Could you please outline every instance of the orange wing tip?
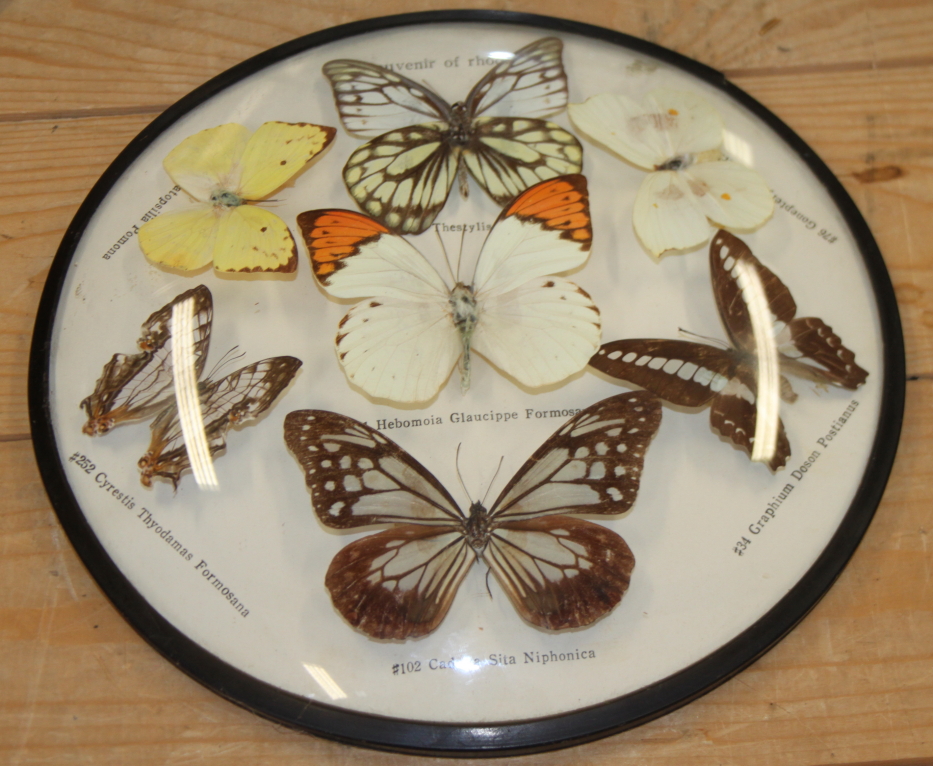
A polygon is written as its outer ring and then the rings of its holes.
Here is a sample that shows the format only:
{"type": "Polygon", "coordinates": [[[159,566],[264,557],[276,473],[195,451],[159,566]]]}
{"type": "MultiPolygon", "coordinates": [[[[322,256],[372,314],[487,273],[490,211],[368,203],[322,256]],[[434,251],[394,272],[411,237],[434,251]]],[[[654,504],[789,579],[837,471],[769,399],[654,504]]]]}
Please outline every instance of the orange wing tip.
{"type": "Polygon", "coordinates": [[[329,210],[308,211],[300,214],[297,219],[299,226],[306,238],[325,236],[335,233],[339,236],[353,236],[363,239],[382,234],[389,233],[389,229],[370,217],[353,211],[333,209],[329,210]]]}
{"type": "Polygon", "coordinates": [[[529,217],[538,217],[542,211],[546,211],[554,207],[574,202],[588,203],[587,186],[585,177],[580,174],[572,174],[558,177],[541,182],[529,188],[515,199],[504,215],[517,215],[529,217]]]}

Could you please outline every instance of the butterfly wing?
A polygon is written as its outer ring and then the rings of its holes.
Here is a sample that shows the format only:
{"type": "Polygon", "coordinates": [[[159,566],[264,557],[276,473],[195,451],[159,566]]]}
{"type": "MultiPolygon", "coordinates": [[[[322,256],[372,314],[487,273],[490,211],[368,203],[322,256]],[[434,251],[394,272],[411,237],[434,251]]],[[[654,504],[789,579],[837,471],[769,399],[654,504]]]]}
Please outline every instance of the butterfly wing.
{"type": "Polygon", "coordinates": [[[163,167],[175,183],[198,201],[210,203],[212,194],[219,189],[236,192],[240,181],[240,160],[250,140],[250,130],[244,126],[236,123],[229,123],[201,131],[183,140],[163,159],[163,167]]]}
{"type": "Polygon", "coordinates": [[[466,111],[474,117],[481,116],[544,118],[557,113],[566,107],[568,98],[568,84],[562,61],[562,41],[554,37],[540,39],[520,49],[511,57],[494,66],[473,88],[465,101],[466,111]]]}
{"type": "Polygon", "coordinates": [[[297,248],[291,232],[283,220],[270,211],[250,205],[242,205],[224,211],[216,231],[212,256],[215,270],[230,272],[270,272],[293,273],[297,267],[297,248]]]}
{"type": "Polygon", "coordinates": [[[582,166],[582,148],[574,136],[556,124],[541,119],[481,117],[473,123],[469,142],[463,154],[464,161],[470,173],[497,204],[505,206],[519,194],[536,183],[563,175],[580,173],[582,166]]]}
{"type": "Polygon", "coordinates": [[[185,271],[197,270],[211,263],[215,256],[218,234],[229,210],[219,209],[207,203],[193,208],[165,213],[143,224],[137,235],[140,246],[146,258],[157,264],[185,271]]]}
{"type": "MultiPolygon", "coordinates": [[[[292,379],[301,365],[301,361],[293,357],[281,356],[260,361],[240,369],[218,381],[206,381],[199,386],[199,398],[201,422],[208,452],[211,457],[226,447],[226,435],[231,426],[240,425],[256,418],[268,409],[292,379]]],[[[184,470],[192,466],[180,419],[177,402],[172,402],[151,425],[151,440],[149,450],[138,462],[143,486],[150,486],[152,477],[159,476],[170,479],[176,489],[184,470]]]]}
{"type": "Polygon", "coordinates": [[[717,225],[737,229],[751,230],[764,223],[773,213],[774,201],[772,192],[760,174],[753,169],[729,160],[696,163],[684,171],[692,188],[702,193],[696,193],[696,200],[704,215],[717,225]]]}
{"type": "Polygon", "coordinates": [[[455,501],[433,475],[404,450],[378,431],[349,417],[323,410],[302,410],[289,413],[285,420],[285,442],[302,466],[315,510],[322,523],[333,528],[348,528],[388,522],[415,523],[432,526],[459,526],[463,517],[455,501]]]}
{"type": "Polygon", "coordinates": [[[653,91],[641,102],[617,94],[601,94],[590,97],[583,104],[571,104],[568,109],[571,120],[578,130],[599,144],[628,161],[646,170],[653,171],[673,158],[715,149],[721,144],[723,136],[723,122],[714,108],[697,94],[663,89],[653,91]]]}
{"type": "Polygon", "coordinates": [[[345,165],[343,173],[347,188],[360,207],[394,231],[417,234],[427,230],[445,204],[458,171],[461,149],[449,143],[445,124],[419,124],[394,129],[367,142],[353,152],[345,165]]]}
{"type": "Polygon", "coordinates": [[[162,408],[173,392],[171,320],[174,307],[187,300],[193,300],[193,354],[195,361],[195,375],[200,376],[207,358],[212,320],[212,297],[209,289],[202,285],[181,294],[165,306],[149,316],[142,326],[138,346],[142,352],[132,355],[116,354],[105,366],[92,394],[80,402],[89,419],[82,429],[87,435],[99,435],[107,432],[120,423],[145,417],[162,408]]]}
{"type": "Polygon", "coordinates": [[[325,586],[330,593],[334,606],[353,627],[376,639],[403,640],[422,636],[434,631],[446,615],[461,582],[476,558],[460,529],[406,524],[354,541],[339,551],[331,562],[325,577],[325,586]]]}
{"type": "Polygon", "coordinates": [[[330,144],[336,133],[335,128],[305,123],[289,123],[273,121],[264,123],[253,133],[244,149],[240,163],[240,179],[237,191],[241,197],[247,200],[259,200],[265,198],[287,182],[330,144]]]}
{"type": "Polygon", "coordinates": [[[710,265],[714,293],[720,314],[734,344],[755,354],[755,346],[747,304],[750,300],[747,280],[754,279],[761,287],[770,311],[774,334],[783,369],[799,376],[853,390],[866,381],[868,373],[855,363],[855,356],[821,319],[813,317],[795,318],[797,307],[789,290],[778,277],[760,262],[742,240],[728,232],[720,230],[714,237],[710,249],[710,265]]]}
{"type": "Polygon", "coordinates": [[[533,625],[549,630],[585,627],[605,615],[617,605],[628,588],[635,560],[630,548],[620,536],[600,525],[567,516],[552,516],[500,524],[493,532],[483,557],[522,618],[533,625]]]}
{"type": "MultiPolygon", "coordinates": [[[[589,365],[614,378],[638,385],[673,404],[689,407],[700,407],[712,402],[710,417],[713,428],[751,455],[754,445],[758,413],[757,407],[758,387],[752,359],[742,350],[726,349],[686,341],[658,339],[626,339],[603,344],[589,365]]],[[[782,421],[777,417],[774,450],[767,462],[773,470],[785,464],[790,451],[782,421]]]]}
{"type": "Polygon", "coordinates": [[[311,258],[313,271],[322,288],[337,298],[373,298],[357,305],[340,322],[336,341],[338,357],[349,379],[372,396],[399,402],[425,401],[435,395],[450,373],[463,351],[461,340],[452,320],[449,289],[424,257],[407,242],[373,219],[350,211],[320,210],[302,213],[297,219],[311,258]]]}
{"type": "Polygon", "coordinates": [[[450,121],[450,107],[441,97],[410,79],[379,66],[362,61],[341,59],[327,62],[322,70],[330,81],[339,115],[346,130],[357,137],[373,138],[390,131],[427,123],[446,123],[450,121]]]}
{"type": "Polygon", "coordinates": [[[502,491],[489,514],[492,532],[483,556],[524,620],[550,630],[585,626],[607,613],[618,603],[627,588],[635,560],[629,548],[618,535],[598,525],[564,515],[582,513],[613,515],[627,512],[635,502],[648,445],[661,423],[661,403],[648,392],[630,392],[605,399],[582,411],[565,424],[534,453],[502,491]]]}
{"type": "Polygon", "coordinates": [[[600,335],[599,312],[587,293],[570,281],[546,275],[579,267],[587,259],[592,237],[585,177],[572,174],[537,184],[522,194],[501,214],[483,246],[477,265],[474,286],[480,318],[473,335],[472,347],[490,361],[525,385],[537,387],[562,380],[583,368],[598,346],[600,335]]]}

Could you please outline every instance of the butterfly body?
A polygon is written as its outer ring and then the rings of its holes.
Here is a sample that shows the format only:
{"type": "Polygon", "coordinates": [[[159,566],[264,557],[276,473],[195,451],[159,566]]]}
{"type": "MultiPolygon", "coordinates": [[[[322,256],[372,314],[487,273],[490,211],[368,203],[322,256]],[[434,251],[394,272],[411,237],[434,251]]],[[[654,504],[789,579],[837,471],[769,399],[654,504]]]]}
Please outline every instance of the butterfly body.
{"type": "Polygon", "coordinates": [[[612,377],[639,385],[669,402],[686,407],[700,407],[710,404],[710,418],[713,429],[753,456],[754,450],[762,401],[766,401],[767,419],[772,420],[772,447],[763,451],[761,459],[774,471],[785,465],[792,451],[778,412],[779,399],[791,404],[797,397],[783,372],[854,391],[867,380],[868,373],[855,363],[855,356],[824,321],[816,317],[796,317],[797,306],[788,288],[752,254],[747,245],[734,235],[720,229],[713,238],[710,249],[711,278],[718,311],[733,345],[724,348],[689,341],[662,339],[625,339],[604,344],[589,364],[612,377]],[[773,390],[761,382],[765,364],[774,368],[773,390]],[[760,337],[756,338],[753,316],[760,314],[760,337]]]}
{"type": "Polygon", "coordinates": [[[659,401],[646,392],[633,392],[605,399],[578,413],[531,455],[489,508],[474,501],[465,514],[440,482],[410,454],[375,429],[339,413],[313,410],[290,412],[285,421],[285,441],[303,468],[317,518],[328,528],[349,529],[376,524],[391,524],[389,528],[352,542],[337,553],[326,572],[325,585],[336,608],[349,623],[372,638],[399,640],[421,636],[433,631],[444,618],[464,577],[479,558],[485,561],[521,616],[531,624],[551,631],[586,626],[607,614],[621,599],[628,586],[635,559],[626,543],[615,532],[571,514],[619,515],[630,509],[637,494],[647,447],[661,421],[659,401]]]}
{"type": "Polygon", "coordinates": [[[543,118],[563,110],[567,102],[567,82],[561,61],[562,43],[556,38],[543,38],[517,51],[513,57],[495,66],[475,85],[465,100],[451,104],[429,89],[397,73],[366,62],[343,59],[329,62],[322,68],[331,83],[340,118],[348,132],[370,140],[352,153],[343,170],[346,186],[361,208],[395,232],[418,234],[429,227],[445,203],[455,179],[459,177],[461,193],[467,195],[467,171],[498,204],[503,205],[530,186],[542,180],[582,170],[582,147],[570,133],[543,118]]]}

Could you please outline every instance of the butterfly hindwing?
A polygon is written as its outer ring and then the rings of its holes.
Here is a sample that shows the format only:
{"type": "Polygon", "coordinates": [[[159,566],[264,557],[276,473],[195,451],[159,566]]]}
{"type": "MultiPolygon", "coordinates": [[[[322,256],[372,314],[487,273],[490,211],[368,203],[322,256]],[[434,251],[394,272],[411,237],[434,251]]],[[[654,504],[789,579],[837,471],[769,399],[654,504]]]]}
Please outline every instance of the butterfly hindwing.
{"type": "MultiPolygon", "coordinates": [[[[282,391],[287,387],[301,365],[301,361],[293,357],[281,356],[260,361],[244,367],[217,381],[206,381],[201,383],[198,390],[201,420],[208,453],[212,456],[226,447],[226,434],[232,426],[237,426],[256,418],[269,408],[282,391]]],[[[170,479],[176,488],[184,470],[191,467],[188,447],[186,443],[176,402],[164,410],[151,425],[152,436],[149,449],[138,463],[143,485],[150,486],[153,475],[170,479]]]]}
{"type": "Polygon", "coordinates": [[[661,406],[656,397],[648,392],[630,392],[608,398],[580,412],[560,428],[533,454],[502,491],[490,511],[490,517],[500,523],[557,514],[621,514],[631,507],[637,494],[647,448],[661,422],[661,406]]]}
{"type": "Polygon", "coordinates": [[[393,230],[402,233],[419,233],[428,228],[444,205],[457,175],[462,148],[450,145],[443,126],[420,124],[396,129],[374,138],[354,151],[346,163],[343,173],[347,188],[361,208],[393,230]]]}
{"type": "Polygon", "coordinates": [[[143,323],[137,344],[140,352],[133,355],[116,354],[105,366],[92,394],[80,403],[89,418],[82,431],[90,435],[104,434],[119,423],[146,417],[165,405],[173,393],[171,320],[174,307],[187,300],[193,301],[193,352],[196,376],[203,370],[208,351],[213,312],[212,297],[209,289],[202,285],[183,293],[154,313],[143,323]]]}
{"type": "Polygon", "coordinates": [[[600,525],[566,516],[549,517],[502,523],[492,533],[483,558],[521,616],[531,624],[549,630],[584,627],[605,615],[618,604],[628,587],[635,560],[630,548],[620,536],[600,525]]]}
{"type": "Polygon", "coordinates": [[[339,551],[332,561],[325,577],[325,586],[330,593],[335,607],[351,625],[373,638],[399,640],[419,637],[433,631],[445,617],[462,580],[477,557],[458,528],[404,524],[353,542],[339,551]]]}
{"type": "Polygon", "coordinates": [[[387,522],[414,522],[432,525],[459,525],[464,516],[455,501],[435,477],[403,449],[378,431],[349,417],[323,410],[302,410],[289,413],[285,421],[285,441],[303,468],[315,511],[323,524],[335,528],[348,528],[387,522]]]}

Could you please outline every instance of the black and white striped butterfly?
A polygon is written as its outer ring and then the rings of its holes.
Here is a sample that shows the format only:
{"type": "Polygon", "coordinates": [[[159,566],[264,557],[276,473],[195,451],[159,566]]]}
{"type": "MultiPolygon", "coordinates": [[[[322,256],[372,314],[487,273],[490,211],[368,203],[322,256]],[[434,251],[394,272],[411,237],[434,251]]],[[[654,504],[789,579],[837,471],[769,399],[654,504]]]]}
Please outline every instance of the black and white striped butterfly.
{"type": "Polygon", "coordinates": [[[138,345],[140,352],[132,355],[115,354],[105,366],[92,394],[80,403],[89,418],[81,430],[91,436],[103,435],[117,425],[154,416],[150,448],[138,462],[142,484],[150,487],[153,475],[170,479],[176,489],[182,472],[191,467],[191,459],[179,416],[179,394],[175,368],[177,354],[182,352],[190,364],[191,420],[204,436],[204,458],[210,458],[226,446],[226,435],[230,428],[256,418],[271,405],[292,379],[301,365],[298,359],[288,356],[274,357],[248,365],[218,380],[200,379],[208,354],[213,314],[212,294],[206,286],[202,285],[181,294],[153,314],[143,323],[138,345]],[[184,344],[175,334],[173,327],[179,313],[186,315],[184,344]]]}
{"type": "Polygon", "coordinates": [[[402,640],[426,635],[438,627],[448,611],[461,581],[477,559],[485,561],[521,616],[531,624],[549,630],[584,627],[604,616],[618,604],[629,584],[635,558],[622,537],[598,524],[575,518],[571,514],[619,515],[630,509],[636,498],[647,448],[661,421],[659,400],[646,392],[631,392],[605,399],[585,409],[564,424],[527,460],[489,509],[474,501],[466,515],[439,481],[407,452],[378,431],[352,418],[328,411],[309,410],[292,412],[285,419],[285,441],[303,468],[318,519],[326,526],[340,530],[389,522],[391,527],[348,544],[333,558],[324,581],[336,609],[354,627],[372,638],[402,640]]]}
{"type": "MultiPolygon", "coordinates": [[[[711,280],[716,304],[733,346],[725,348],[680,340],[656,339],[626,339],[603,344],[589,365],[611,376],[639,386],[676,405],[699,408],[711,402],[710,420],[714,429],[753,456],[759,411],[760,362],[750,306],[757,302],[750,289],[750,282],[760,286],[767,330],[771,337],[779,371],[853,391],[865,382],[869,374],[855,363],[855,355],[822,319],[814,317],[796,318],[796,304],[789,290],[777,276],[762,264],[743,241],[722,229],[714,236],[710,249],[711,280]]],[[[761,454],[772,471],[785,465],[792,452],[774,401],[776,425],[773,448],[761,454]]],[[[779,373],[776,390],[784,401],[793,402],[797,397],[786,378],[779,373]]]]}
{"type": "Polygon", "coordinates": [[[568,98],[567,80],[562,63],[562,41],[552,37],[534,41],[494,67],[472,88],[465,100],[451,105],[427,88],[385,68],[362,61],[341,59],[327,62],[322,69],[331,82],[337,108],[346,130],[355,136],[372,139],[352,153],[344,168],[344,183],[362,209],[397,233],[419,233],[428,228],[444,205],[457,175],[464,197],[468,190],[463,166],[499,205],[504,205],[531,185],[561,175],[579,173],[582,167],[582,147],[573,135],[545,118],[565,109],[568,98]]]}

